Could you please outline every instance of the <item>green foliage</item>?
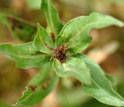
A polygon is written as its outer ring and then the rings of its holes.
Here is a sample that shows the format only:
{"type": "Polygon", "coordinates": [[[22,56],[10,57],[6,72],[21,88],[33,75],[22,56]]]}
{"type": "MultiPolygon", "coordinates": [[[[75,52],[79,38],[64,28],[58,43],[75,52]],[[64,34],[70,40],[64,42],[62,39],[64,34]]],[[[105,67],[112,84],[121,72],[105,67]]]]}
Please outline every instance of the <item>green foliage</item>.
{"type": "Polygon", "coordinates": [[[123,23],[119,21],[112,17],[103,15],[102,14],[94,13],[93,13],[89,16],[81,16],[74,19],[73,19],[66,24],[61,31],[58,37],[56,42],[57,46],[64,44],[66,44],[67,48],[69,48],[70,51],[76,53],[80,52],[88,47],[91,42],[91,36],[89,36],[90,30],[93,28],[103,28],[113,24],[117,25],[121,27],[123,26],[123,23]]]}
{"type": "Polygon", "coordinates": [[[114,87],[117,83],[117,80],[115,78],[108,74],[105,74],[106,77],[112,84],[114,87]]]}
{"type": "Polygon", "coordinates": [[[68,58],[66,62],[62,64],[58,61],[56,60],[54,63],[54,68],[56,72],[57,75],[61,77],[64,77],[73,76],[80,80],[81,82],[89,85],[91,83],[91,79],[90,75],[89,70],[85,64],[84,61],[78,58],[75,58],[72,57],[68,58]]]}
{"type": "MultiPolygon", "coordinates": [[[[101,13],[93,13],[88,16],[81,16],[71,20],[64,27],[59,20],[58,13],[54,6],[52,4],[50,0],[41,0],[41,8],[45,14],[48,24],[48,28],[46,29],[42,27],[38,24],[37,32],[34,41],[14,46],[10,44],[0,44],[0,53],[5,54],[13,58],[17,63],[17,67],[23,68],[25,69],[33,67],[38,67],[42,70],[30,81],[24,94],[17,102],[16,106],[30,106],[38,104],[40,101],[52,91],[58,82],[58,77],[67,77],[72,76],[80,81],[82,85],[83,91],[96,99],[101,102],[109,105],[120,106],[124,106],[124,99],[112,88],[115,84],[115,80],[110,76],[106,75],[102,70],[96,63],[86,56],[80,53],[83,50],[87,48],[90,44],[92,39],[90,35],[89,36],[90,30],[94,28],[98,29],[110,26],[111,25],[116,25],[120,27],[124,27],[124,23],[110,16],[99,14],[101,13]],[[46,84],[47,80],[48,82],[47,86],[46,84]]],[[[0,17],[5,24],[8,23],[4,16],[0,17]]],[[[31,31],[26,29],[28,33],[31,31]]]]}
{"type": "Polygon", "coordinates": [[[112,106],[106,105],[101,103],[94,99],[92,99],[88,101],[84,104],[78,107],[114,107],[112,106]]]}
{"type": "Polygon", "coordinates": [[[49,35],[44,28],[39,25],[38,26],[38,32],[36,37],[34,41],[35,41],[35,45],[40,51],[41,52],[47,53],[47,54],[51,53],[51,52],[48,47],[52,46],[50,47],[53,48],[54,48],[54,44],[51,39],[49,35]]]}
{"type": "Polygon", "coordinates": [[[60,21],[59,19],[57,10],[55,9],[50,0],[42,0],[41,4],[41,8],[45,14],[47,20],[49,32],[51,34],[52,32],[54,36],[55,34],[55,37],[57,37],[59,33],[63,26],[60,21]]]}
{"type": "Polygon", "coordinates": [[[0,47],[0,53],[6,54],[7,55],[13,58],[17,63],[17,67],[23,68],[28,69],[26,68],[37,67],[41,67],[41,65],[46,63],[49,62],[49,56],[46,55],[46,54],[39,52],[37,48],[35,47],[34,42],[29,42],[27,43],[18,45],[14,46],[13,46],[10,44],[1,44],[0,47]]]}
{"type": "Polygon", "coordinates": [[[32,0],[25,0],[26,3],[29,8],[34,10],[39,9],[40,9],[40,6],[41,0],[34,0],[36,1],[32,0]]]}
{"type": "Polygon", "coordinates": [[[6,25],[15,39],[25,42],[32,41],[34,37],[35,31],[36,33],[36,29],[35,25],[30,24],[27,22],[21,19],[14,17],[10,15],[4,14],[6,13],[0,13],[0,22],[6,25]]]}
{"type": "Polygon", "coordinates": [[[86,56],[82,54],[78,54],[74,56],[77,57],[81,59],[85,62],[86,66],[91,70],[89,70],[92,78],[92,84],[88,85],[83,84],[82,87],[83,87],[83,91],[86,91],[84,92],[92,96],[101,102],[109,105],[122,106],[124,105],[124,101],[122,97],[117,93],[116,93],[112,87],[112,83],[111,85],[110,81],[108,81],[103,71],[102,70],[96,63],[86,56]],[[112,102],[111,100],[112,98],[112,102]]]}
{"type": "Polygon", "coordinates": [[[30,106],[38,104],[41,100],[49,94],[55,87],[58,82],[59,79],[58,78],[54,73],[48,77],[52,78],[49,80],[47,80],[48,74],[50,70],[51,72],[51,64],[49,63],[42,67],[41,71],[37,74],[37,76],[32,79],[29,83],[27,89],[24,93],[23,97],[20,98],[17,103],[16,106],[22,106],[20,105],[30,106]],[[45,86],[46,85],[48,86],[45,86]]]}

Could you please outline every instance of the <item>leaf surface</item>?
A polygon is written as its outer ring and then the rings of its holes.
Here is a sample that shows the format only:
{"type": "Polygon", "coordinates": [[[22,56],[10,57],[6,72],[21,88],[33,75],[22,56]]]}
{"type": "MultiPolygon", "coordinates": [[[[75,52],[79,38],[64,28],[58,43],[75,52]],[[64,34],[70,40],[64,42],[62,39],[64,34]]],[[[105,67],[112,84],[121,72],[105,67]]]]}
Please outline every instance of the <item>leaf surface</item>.
{"type": "Polygon", "coordinates": [[[13,46],[10,44],[0,44],[0,53],[5,54],[9,56],[15,60],[17,64],[17,67],[23,68],[25,69],[33,67],[40,67],[44,64],[48,62],[49,62],[50,57],[47,55],[43,53],[39,52],[39,50],[35,47],[34,42],[29,42],[27,43],[18,45],[14,46],[13,46]]]}
{"type": "Polygon", "coordinates": [[[42,0],[41,4],[41,8],[45,14],[47,21],[49,29],[49,31],[52,37],[54,34],[55,38],[59,35],[58,34],[62,28],[63,26],[59,19],[58,13],[56,9],[52,4],[50,0],[42,0]]]}
{"type": "Polygon", "coordinates": [[[32,0],[24,0],[26,3],[29,9],[30,8],[32,10],[39,10],[40,8],[41,0],[34,0],[36,1],[32,0]]]}
{"type": "Polygon", "coordinates": [[[87,48],[90,44],[92,39],[90,35],[89,34],[91,30],[91,29],[95,28],[100,29],[98,28],[102,28],[112,25],[116,25],[121,27],[124,26],[124,23],[110,16],[105,15],[97,13],[92,13],[88,16],[81,16],[71,20],[64,26],[59,35],[56,41],[56,45],[59,46],[65,44],[66,44],[66,46],[70,51],[70,52],[74,53],[78,53],[82,51],[87,48]]]}
{"type": "Polygon", "coordinates": [[[91,76],[92,80],[92,84],[88,85],[84,84],[82,85],[83,89],[84,92],[95,98],[99,101],[105,104],[117,106],[124,106],[124,100],[112,87],[112,85],[110,81],[106,78],[105,74],[102,70],[96,63],[86,56],[82,54],[78,54],[74,56],[77,58],[77,57],[81,59],[85,62],[86,65],[89,69],[91,76]]]}
{"type": "Polygon", "coordinates": [[[54,45],[50,37],[44,28],[42,27],[38,24],[38,32],[36,37],[34,41],[35,45],[40,51],[41,52],[49,54],[51,53],[51,50],[50,49],[54,48],[54,45]]]}
{"type": "Polygon", "coordinates": [[[105,74],[106,77],[112,84],[114,87],[117,83],[117,80],[112,76],[109,74],[105,74]]]}
{"type": "Polygon", "coordinates": [[[44,66],[40,72],[38,73],[36,77],[35,77],[30,81],[26,91],[25,91],[23,96],[19,99],[16,105],[17,106],[31,106],[39,104],[41,100],[47,96],[55,87],[57,84],[59,79],[58,78],[54,73],[50,76],[50,78],[49,82],[45,88],[44,90],[43,86],[45,81],[47,81],[48,74],[51,70],[51,62],[48,66],[48,64],[44,66]]]}
{"type": "Polygon", "coordinates": [[[86,84],[90,84],[91,82],[91,80],[89,70],[86,66],[84,62],[78,58],[76,58],[70,57],[70,59],[69,57],[65,63],[61,63],[57,60],[54,61],[54,68],[56,72],[57,75],[61,77],[66,77],[73,76],[79,80],[83,83],[86,84]]]}
{"type": "Polygon", "coordinates": [[[7,26],[10,31],[12,35],[15,39],[20,40],[24,42],[30,41],[34,39],[34,35],[36,31],[36,29],[35,25],[30,24],[27,22],[21,19],[14,17],[13,16],[2,13],[0,13],[0,22],[1,22],[7,26]]]}

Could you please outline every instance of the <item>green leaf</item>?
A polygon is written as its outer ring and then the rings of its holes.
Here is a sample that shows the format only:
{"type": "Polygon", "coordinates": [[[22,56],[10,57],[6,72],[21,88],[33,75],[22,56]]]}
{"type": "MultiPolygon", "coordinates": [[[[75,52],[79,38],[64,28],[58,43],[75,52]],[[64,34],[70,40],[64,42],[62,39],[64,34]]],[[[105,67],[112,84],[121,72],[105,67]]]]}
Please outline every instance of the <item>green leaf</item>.
{"type": "Polygon", "coordinates": [[[56,41],[56,45],[58,46],[64,44],[66,44],[66,47],[69,48],[70,52],[72,52],[76,53],[80,52],[88,47],[91,42],[91,36],[89,34],[91,29],[94,28],[102,28],[112,25],[116,25],[121,27],[124,26],[123,22],[120,21],[110,16],[103,15],[98,13],[93,13],[88,16],[81,16],[74,19],[73,19],[66,24],[61,31],[56,41]]]}
{"type": "Polygon", "coordinates": [[[25,42],[30,41],[34,39],[34,35],[36,31],[36,27],[34,25],[30,24],[27,22],[21,19],[14,17],[13,16],[2,13],[0,13],[0,22],[1,22],[6,25],[12,34],[12,35],[15,39],[20,40],[25,42]]]}
{"type": "Polygon", "coordinates": [[[112,84],[114,87],[117,83],[117,80],[112,76],[108,74],[105,74],[106,77],[112,84]]]}
{"type": "Polygon", "coordinates": [[[39,104],[41,100],[42,100],[54,89],[57,84],[59,79],[58,78],[53,72],[52,75],[50,77],[49,83],[47,84],[47,88],[46,86],[44,90],[43,85],[45,84],[44,81],[47,81],[48,74],[51,70],[51,62],[48,66],[48,64],[44,66],[41,70],[37,75],[36,77],[35,77],[30,81],[26,91],[25,91],[23,96],[19,99],[16,105],[17,106],[31,106],[39,104]]]}
{"type": "Polygon", "coordinates": [[[103,104],[99,102],[95,99],[90,99],[87,101],[82,105],[80,106],[83,107],[114,107],[109,105],[103,104]]]}
{"type": "Polygon", "coordinates": [[[109,105],[120,106],[124,106],[124,99],[112,88],[112,84],[111,83],[106,77],[103,71],[102,70],[96,63],[86,56],[82,54],[76,54],[74,57],[82,59],[85,63],[88,68],[90,69],[90,73],[92,78],[92,84],[88,85],[84,84],[82,85],[83,89],[83,91],[91,96],[92,96],[97,99],[97,100],[101,102],[109,105]]]}
{"type": "Polygon", "coordinates": [[[86,66],[84,62],[78,58],[76,58],[70,57],[70,59],[69,57],[65,63],[61,63],[57,60],[54,61],[54,70],[55,70],[57,75],[61,77],[64,77],[73,76],[82,82],[82,83],[89,84],[91,83],[91,80],[89,70],[86,66]]]}
{"type": "Polygon", "coordinates": [[[62,28],[63,26],[59,19],[58,13],[54,6],[52,4],[50,0],[42,0],[41,4],[41,8],[45,14],[47,21],[49,29],[49,31],[51,35],[51,36],[55,36],[55,39],[58,35],[58,34],[62,28]]]}
{"type": "Polygon", "coordinates": [[[36,1],[32,0],[25,0],[25,1],[27,5],[30,9],[37,10],[38,9],[39,11],[40,8],[41,0],[34,0],[36,1]]]}
{"type": "Polygon", "coordinates": [[[13,46],[10,44],[0,44],[0,53],[5,54],[13,58],[17,63],[17,67],[23,68],[28,69],[26,68],[36,67],[40,67],[44,64],[50,61],[50,57],[43,53],[39,52],[39,51],[35,46],[33,42],[29,42],[27,43],[18,45],[14,46],[13,46]]]}
{"type": "Polygon", "coordinates": [[[51,53],[51,52],[50,48],[51,50],[54,46],[54,45],[50,37],[44,28],[42,27],[38,24],[38,32],[36,37],[34,41],[35,45],[40,51],[41,52],[49,54],[51,53]]]}

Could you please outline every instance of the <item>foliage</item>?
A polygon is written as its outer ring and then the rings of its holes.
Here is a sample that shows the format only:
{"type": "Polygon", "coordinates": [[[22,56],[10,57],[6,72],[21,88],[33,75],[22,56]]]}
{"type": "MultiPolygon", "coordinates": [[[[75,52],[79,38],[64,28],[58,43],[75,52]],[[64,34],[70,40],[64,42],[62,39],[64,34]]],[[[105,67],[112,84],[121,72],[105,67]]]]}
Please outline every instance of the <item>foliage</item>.
{"type": "MultiPolygon", "coordinates": [[[[81,82],[82,86],[84,92],[101,102],[109,105],[120,106],[124,106],[124,100],[113,88],[114,83],[115,85],[115,80],[111,76],[107,76],[99,66],[93,61],[89,58],[83,54],[81,52],[89,46],[91,42],[92,38],[89,34],[92,28],[98,29],[110,26],[111,25],[115,25],[120,27],[124,27],[124,23],[112,17],[107,15],[103,15],[99,13],[92,13],[88,16],[80,16],[69,21],[63,26],[59,19],[58,12],[52,4],[50,0],[41,0],[41,8],[45,14],[48,26],[47,29],[43,28],[40,24],[38,24],[37,31],[36,35],[33,41],[13,46],[12,44],[0,44],[0,53],[5,54],[9,56],[16,61],[17,67],[26,69],[34,67],[38,67],[42,70],[30,81],[24,94],[18,101],[15,106],[29,106],[36,105],[46,96],[54,89],[57,84],[59,79],[58,77],[68,77],[73,76],[81,82]]],[[[26,32],[31,32],[24,27],[24,29],[19,29],[22,35],[30,36],[26,32]],[[22,34],[23,30],[27,31],[22,34]]],[[[0,17],[4,23],[8,25],[8,23],[6,15],[1,14],[2,17],[0,17]]],[[[9,25],[10,30],[18,34],[13,28],[9,25]]],[[[31,26],[29,27],[33,29],[35,27],[31,26]]]]}
{"type": "Polygon", "coordinates": [[[25,0],[25,1],[27,5],[30,9],[35,9],[35,10],[40,8],[40,6],[41,0],[35,0],[35,2],[32,0],[25,0]]]}
{"type": "Polygon", "coordinates": [[[9,15],[4,13],[0,13],[0,22],[1,22],[6,25],[12,34],[14,38],[21,41],[26,42],[33,40],[36,29],[36,26],[28,23],[28,22],[25,21],[19,18],[15,17],[14,17],[11,15],[9,15]]]}

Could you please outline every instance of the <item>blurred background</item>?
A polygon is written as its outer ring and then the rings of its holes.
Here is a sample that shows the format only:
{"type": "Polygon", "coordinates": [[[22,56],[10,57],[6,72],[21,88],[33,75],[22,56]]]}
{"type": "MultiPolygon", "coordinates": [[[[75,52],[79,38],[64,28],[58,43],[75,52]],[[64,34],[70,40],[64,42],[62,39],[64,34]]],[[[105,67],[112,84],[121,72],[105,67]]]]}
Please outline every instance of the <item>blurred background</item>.
{"type": "MultiPolygon", "coordinates": [[[[82,53],[86,54],[102,67],[104,71],[114,76],[118,81],[115,89],[124,97],[124,28],[120,28],[115,26],[111,26],[103,29],[98,30],[94,29],[91,31],[91,35],[93,38],[92,44],[82,53]]],[[[4,55],[0,54],[0,107],[11,107],[11,104],[14,104],[21,95],[30,79],[36,75],[39,69],[34,68],[26,70],[22,69],[16,68],[16,63],[8,57],[4,55]]],[[[69,20],[75,17],[83,15],[88,15],[92,12],[98,12],[110,15],[124,22],[124,0],[53,0],[53,3],[58,10],[60,18],[64,24],[69,20]]],[[[83,91],[79,82],[73,78],[65,78],[61,79],[56,89],[38,105],[33,107],[113,107],[111,106],[105,105],[86,95],[83,91]]],[[[41,0],[0,0],[0,13],[4,13],[13,15],[14,17],[18,17],[30,22],[29,23],[33,25],[31,26],[35,26],[38,22],[45,27],[47,27],[45,17],[43,13],[40,9],[41,0]]],[[[3,22],[0,18],[0,43],[6,43],[10,42],[13,44],[18,44],[26,42],[31,40],[31,38],[20,37],[18,40],[15,36],[13,37],[7,26],[3,22]]],[[[22,28],[20,25],[20,29],[15,30],[20,34],[20,30],[22,28]]],[[[34,34],[32,30],[32,39],[34,34]]]]}

